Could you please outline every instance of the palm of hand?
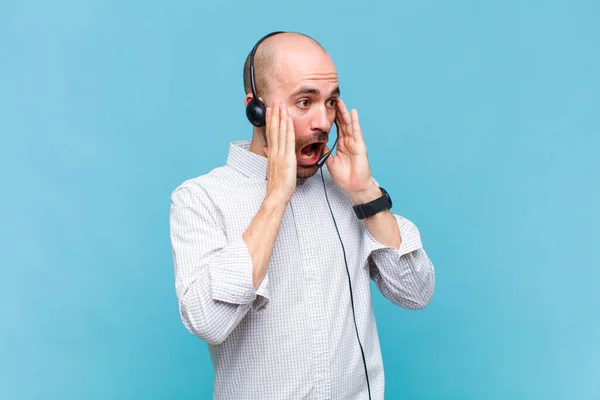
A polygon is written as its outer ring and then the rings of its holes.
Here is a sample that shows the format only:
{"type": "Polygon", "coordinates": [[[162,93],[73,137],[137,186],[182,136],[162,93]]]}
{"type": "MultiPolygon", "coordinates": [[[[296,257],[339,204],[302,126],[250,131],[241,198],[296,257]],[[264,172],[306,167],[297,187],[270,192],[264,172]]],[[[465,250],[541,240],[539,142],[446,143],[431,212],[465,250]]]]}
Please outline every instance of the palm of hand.
{"type": "Polygon", "coordinates": [[[337,104],[338,110],[336,118],[336,122],[338,126],[338,141],[336,155],[331,157],[327,161],[327,165],[330,173],[336,184],[348,193],[355,193],[360,192],[368,188],[371,183],[371,175],[365,142],[364,142],[356,110],[352,110],[351,115],[347,110],[343,103],[340,99],[337,104]]]}

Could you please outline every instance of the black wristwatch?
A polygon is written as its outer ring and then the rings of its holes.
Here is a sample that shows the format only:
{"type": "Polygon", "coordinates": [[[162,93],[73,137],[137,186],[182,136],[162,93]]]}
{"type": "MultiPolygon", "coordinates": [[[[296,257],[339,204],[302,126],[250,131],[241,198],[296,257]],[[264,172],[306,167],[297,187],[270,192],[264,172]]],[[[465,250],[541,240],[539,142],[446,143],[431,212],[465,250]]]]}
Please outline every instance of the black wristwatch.
{"type": "Polygon", "coordinates": [[[382,211],[392,208],[392,201],[388,193],[384,188],[380,187],[381,193],[382,191],[382,196],[370,202],[363,204],[358,205],[354,205],[353,208],[358,218],[362,220],[362,219],[367,218],[376,214],[382,211]]]}

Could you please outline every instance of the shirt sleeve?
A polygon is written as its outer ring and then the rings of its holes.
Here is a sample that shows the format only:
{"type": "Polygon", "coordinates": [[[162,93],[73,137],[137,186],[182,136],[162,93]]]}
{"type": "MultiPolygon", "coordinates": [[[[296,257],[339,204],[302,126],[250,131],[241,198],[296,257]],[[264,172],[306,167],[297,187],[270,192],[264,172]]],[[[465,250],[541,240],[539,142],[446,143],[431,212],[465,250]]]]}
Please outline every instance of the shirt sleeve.
{"type": "Polygon", "coordinates": [[[434,267],[423,247],[419,231],[415,225],[406,218],[393,214],[398,225],[402,241],[399,249],[382,244],[373,237],[365,226],[364,231],[364,241],[366,245],[368,266],[371,278],[383,295],[393,303],[407,309],[423,309],[433,297],[435,282],[435,274],[434,267]]]}
{"type": "Polygon", "coordinates": [[[228,240],[218,215],[218,210],[201,187],[187,186],[182,185],[171,194],[170,223],[170,234],[175,276],[175,285],[182,322],[190,332],[211,344],[218,344],[224,341],[251,308],[259,311],[265,308],[269,302],[268,283],[268,272],[257,291],[253,288],[253,263],[247,247],[241,236],[228,240]]]}

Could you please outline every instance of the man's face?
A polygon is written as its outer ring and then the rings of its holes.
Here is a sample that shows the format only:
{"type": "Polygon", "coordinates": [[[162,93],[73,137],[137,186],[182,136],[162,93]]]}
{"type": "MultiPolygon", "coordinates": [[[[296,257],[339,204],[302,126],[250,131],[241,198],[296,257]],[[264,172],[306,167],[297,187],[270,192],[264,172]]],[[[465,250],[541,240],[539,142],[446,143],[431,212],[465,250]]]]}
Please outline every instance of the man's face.
{"type": "Polygon", "coordinates": [[[273,81],[273,86],[266,101],[271,107],[276,99],[284,102],[293,121],[296,143],[297,175],[300,181],[314,175],[318,170],[316,163],[324,153],[324,147],[328,140],[330,130],[335,120],[336,112],[336,102],[339,96],[338,79],[336,70],[329,56],[317,49],[312,51],[286,52],[279,61],[277,69],[277,77],[273,81]]]}

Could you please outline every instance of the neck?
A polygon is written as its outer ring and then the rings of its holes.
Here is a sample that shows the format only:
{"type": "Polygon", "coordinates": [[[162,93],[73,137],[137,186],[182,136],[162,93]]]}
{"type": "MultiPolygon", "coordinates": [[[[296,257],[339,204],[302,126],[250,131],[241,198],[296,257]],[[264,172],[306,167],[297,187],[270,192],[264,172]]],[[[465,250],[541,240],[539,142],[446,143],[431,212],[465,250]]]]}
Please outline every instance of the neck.
{"type": "Polygon", "coordinates": [[[264,149],[266,143],[264,139],[264,128],[258,128],[254,127],[253,131],[253,135],[249,149],[250,152],[257,154],[261,156],[266,157],[264,149]]]}

